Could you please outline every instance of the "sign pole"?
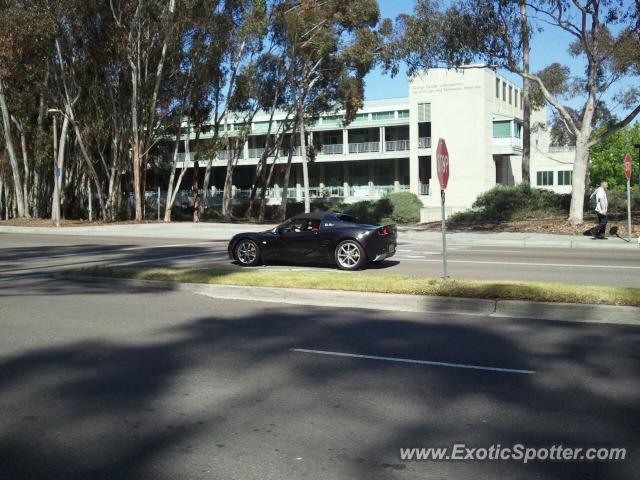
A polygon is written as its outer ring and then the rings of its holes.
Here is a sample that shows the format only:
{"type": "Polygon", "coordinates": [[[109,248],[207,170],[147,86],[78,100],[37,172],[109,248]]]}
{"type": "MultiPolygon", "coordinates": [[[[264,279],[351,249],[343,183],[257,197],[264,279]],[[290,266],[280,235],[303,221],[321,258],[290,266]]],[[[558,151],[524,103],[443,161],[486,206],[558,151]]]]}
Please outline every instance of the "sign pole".
{"type": "Polygon", "coordinates": [[[627,223],[628,241],[631,242],[632,235],[631,228],[631,204],[630,187],[630,183],[632,172],[631,161],[631,157],[630,153],[626,153],[624,160],[624,166],[625,176],[627,180],[627,223]]]}
{"type": "Polygon", "coordinates": [[[448,278],[446,238],[446,224],[445,201],[445,191],[448,185],[449,173],[449,155],[445,140],[441,137],[438,141],[438,145],[436,150],[437,168],[437,172],[441,190],[441,227],[442,237],[443,259],[443,278],[448,278]]]}
{"type": "Polygon", "coordinates": [[[442,235],[443,257],[443,277],[448,279],[447,256],[446,233],[445,194],[445,190],[441,188],[441,229],[442,235]]]}
{"type": "Polygon", "coordinates": [[[631,241],[632,236],[631,229],[631,206],[630,185],[630,179],[627,179],[627,223],[628,239],[630,243],[631,241]]]}

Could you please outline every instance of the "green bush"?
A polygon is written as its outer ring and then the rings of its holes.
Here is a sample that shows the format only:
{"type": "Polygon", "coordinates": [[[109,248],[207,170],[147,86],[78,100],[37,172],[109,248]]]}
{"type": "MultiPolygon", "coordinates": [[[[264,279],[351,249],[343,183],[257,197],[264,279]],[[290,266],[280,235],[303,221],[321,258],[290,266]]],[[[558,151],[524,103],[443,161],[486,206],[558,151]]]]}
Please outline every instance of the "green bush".
{"type": "MultiPolygon", "coordinates": [[[[611,189],[607,191],[608,203],[608,209],[611,214],[626,214],[627,210],[627,197],[626,188],[622,189],[611,189]]],[[[632,213],[640,211],[640,192],[636,189],[632,189],[631,196],[631,207],[632,213]]],[[[586,209],[589,209],[588,201],[588,197],[592,191],[588,191],[585,196],[587,197],[586,209]]]]}
{"type": "Polygon", "coordinates": [[[421,201],[415,193],[407,192],[399,192],[390,194],[380,201],[387,199],[390,203],[392,207],[392,211],[388,218],[394,223],[401,224],[410,224],[420,222],[420,211],[423,206],[421,201]]]}
{"type": "Polygon", "coordinates": [[[376,201],[363,201],[351,204],[341,204],[333,206],[331,210],[338,211],[354,216],[364,223],[387,223],[408,224],[420,222],[420,208],[422,208],[422,203],[415,194],[408,192],[391,193],[376,201]]]}
{"type": "MultiPolygon", "coordinates": [[[[391,193],[376,201],[362,201],[350,204],[333,202],[329,199],[314,199],[311,203],[311,211],[330,211],[341,212],[356,217],[360,222],[372,224],[385,223],[410,224],[419,222],[422,203],[415,194],[408,192],[391,193]]],[[[292,202],[287,205],[287,219],[304,212],[304,204],[300,202],[292,202]]],[[[280,206],[267,206],[265,218],[268,221],[280,221],[280,206]]],[[[240,218],[245,214],[247,205],[245,203],[234,207],[234,215],[240,218]]]]}
{"type": "Polygon", "coordinates": [[[544,189],[533,188],[524,183],[513,186],[499,185],[478,196],[470,210],[455,214],[450,217],[451,223],[496,222],[550,216],[569,213],[570,195],[566,194],[560,194],[544,189]]]}

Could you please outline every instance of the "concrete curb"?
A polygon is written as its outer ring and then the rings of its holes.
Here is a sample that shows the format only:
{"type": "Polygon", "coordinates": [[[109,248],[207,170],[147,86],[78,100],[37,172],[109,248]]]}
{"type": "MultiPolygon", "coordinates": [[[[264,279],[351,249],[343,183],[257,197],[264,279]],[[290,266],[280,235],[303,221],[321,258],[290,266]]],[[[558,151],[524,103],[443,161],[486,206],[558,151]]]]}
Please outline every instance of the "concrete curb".
{"type": "Polygon", "coordinates": [[[96,283],[106,285],[120,285],[164,291],[176,291],[207,296],[212,298],[324,307],[334,307],[422,313],[436,313],[536,320],[566,321],[571,322],[640,325],[640,307],[574,304],[522,301],[480,299],[360,292],[350,291],[260,287],[186,283],[150,280],[121,279],[117,278],[64,275],[63,278],[75,281],[96,283]]]}

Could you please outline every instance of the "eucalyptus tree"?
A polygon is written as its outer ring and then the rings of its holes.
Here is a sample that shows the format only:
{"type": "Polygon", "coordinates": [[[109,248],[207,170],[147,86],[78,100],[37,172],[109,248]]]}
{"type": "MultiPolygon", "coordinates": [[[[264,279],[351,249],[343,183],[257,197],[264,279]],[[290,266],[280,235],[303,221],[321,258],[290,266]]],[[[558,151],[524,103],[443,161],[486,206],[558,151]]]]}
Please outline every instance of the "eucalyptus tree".
{"type": "Polygon", "coordinates": [[[126,58],[127,72],[130,78],[130,109],[131,133],[130,144],[133,180],[133,189],[136,221],[141,221],[143,217],[144,193],[143,179],[149,154],[158,129],[158,121],[162,119],[158,106],[162,83],[165,77],[165,65],[169,51],[176,43],[175,28],[176,0],[153,1],[149,0],[109,0],[112,18],[118,28],[118,36],[115,40],[125,46],[124,51],[126,58]]]}
{"type": "Polygon", "coordinates": [[[32,189],[31,180],[39,178],[33,159],[37,156],[36,145],[36,126],[42,124],[44,118],[42,97],[46,94],[47,72],[47,54],[51,45],[53,26],[44,1],[23,2],[15,0],[1,0],[0,5],[0,82],[0,100],[1,128],[10,168],[17,213],[19,217],[29,216],[29,196],[32,189]],[[21,161],[17,158],[20,153],[21,161]]]}
{"type": "Polygon", "coordinates": [[[524,44],[520,35],[513,35],[513,28],[522,21],[520,2],[505,0],[466,0],[457,2],[445,11],[429,0],[418,0],[413,17],[404,19],[401,34],[396,37],[401,42],[392,42],[398,49],[395,54],[407,60],[411,71],[441,63],[463,66],[479,59],[492,68],[501,68],[514,73],[531,82],[532,86],[555,111],[575,139],[576,145],[569,221],[575,224],[583,223],[583,209],[586,178],[588,171],[590,149],[630,123],[640,112],[639,54],[640,48],[638,8],[623,0],[531,0],[526,2],[530,21],[540,26],[546,35],[563,34],[573,39],[567,47],[570,55],[581,60],[585,71],[572,77],[569,69],[557,63],[551,64],[537,73],[530,73],[523,66],[524,44]],[[598,100],[615,89],[628,112],[620,121],[613,121],[603,129],[597,129],[595,123],[598,100]],[[569,98],[581,103],[578,117],[572,116],[563,103],[569,98]]]}
{"type": "Polygon", "coordinates": [[[256,69],[265,73],[265,77],[259,84],[257,94],[259,100],[260,108],[269,115],[263,148],[253,178],[249,200],[245,216],[249,217],[253,216],[254,205],[259,187],[264,191],[268,158],[273,156],[277,152],[278,140],[283,134],[285,122],[275,120],[276,115],[285,105],[283,93],[286,87],[286,76],[282,74],[284,65],[282,58],[267,52],[257,61],[256,69]]]}
{"type": "Polygon", "coordinates": [[[375,63],[378,40],[375,30],[379,20],[379,8],[376,0],[282,0],[274,4],[272,25],[274,38],[287,59],[289,76],[289,87],[297,125],[296,129],[300,139],[303,173],[305,211],[310,212],[309,181],[305,121],[305,117],[312,117],[322,113],[342,108],[346,111],[345,118],[347,122],[353,119],[364,100],[364,86],[363,79],[375,63]]]}

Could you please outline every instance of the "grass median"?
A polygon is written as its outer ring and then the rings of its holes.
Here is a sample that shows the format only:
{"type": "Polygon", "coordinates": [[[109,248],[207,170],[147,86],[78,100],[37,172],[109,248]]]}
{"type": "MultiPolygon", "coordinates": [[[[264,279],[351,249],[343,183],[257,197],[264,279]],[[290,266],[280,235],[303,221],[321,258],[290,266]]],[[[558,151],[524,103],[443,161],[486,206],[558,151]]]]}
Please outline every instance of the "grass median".
{"type": "Polygon", "coordinates": [[[391,274],[357,273],[323,270],[310,271],[251,269],[243,270],[220,268],[194,269],[184,268],[113,267],[97,267],[71,272],[76,275],[116,278],[243,286],[317,289],[385,293],[505,300],[526,300],[530,301],[640,306],[640,288],[571,285],[554,283],[536,282],[494,281],[430,278],[391,274]]]}

